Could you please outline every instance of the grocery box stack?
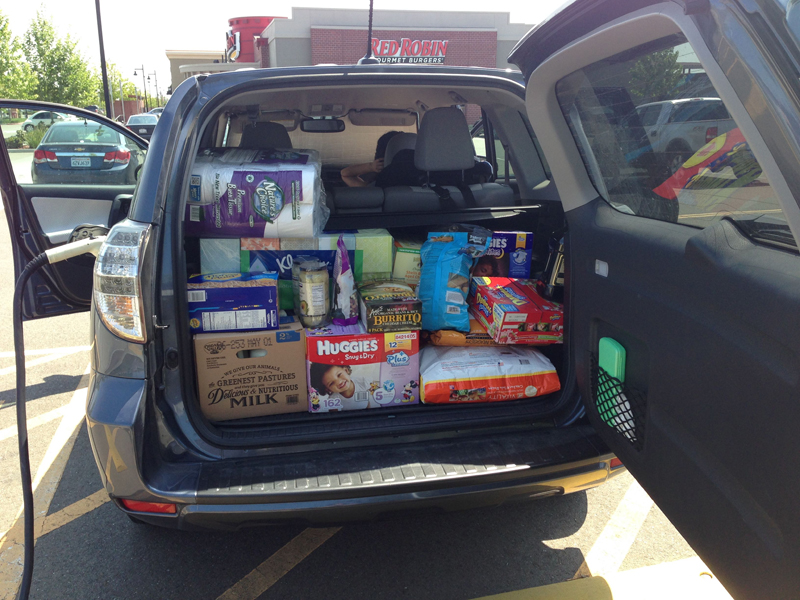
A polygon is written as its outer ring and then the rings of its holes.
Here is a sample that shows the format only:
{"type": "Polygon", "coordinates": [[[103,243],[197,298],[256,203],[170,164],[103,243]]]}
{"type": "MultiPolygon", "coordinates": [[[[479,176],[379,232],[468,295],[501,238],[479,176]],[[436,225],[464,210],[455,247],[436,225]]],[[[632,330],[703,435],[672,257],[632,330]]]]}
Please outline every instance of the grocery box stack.
{"type": "Polygon", "coordinates": [[[188,278],[189,326],[193,334],[199,400],[204,416],[213,421],[268,417],[284,413],[321,413],[403,407],[424,404],[488,402],[531,398],[559,390],[559,381],[551,362],[532,346],[562,342],[563,312],[560,305],[541,297],[530,275],[533,234],[529,232],[494,232],[468,225],[428,232],[427,239],[395,238],[385,229],[324,231],[327,215],[318,154],[310,150],[232,150],[204,152],[193,166],[184,224],[187,238],[199,238],[199,271],[188,278]]]}

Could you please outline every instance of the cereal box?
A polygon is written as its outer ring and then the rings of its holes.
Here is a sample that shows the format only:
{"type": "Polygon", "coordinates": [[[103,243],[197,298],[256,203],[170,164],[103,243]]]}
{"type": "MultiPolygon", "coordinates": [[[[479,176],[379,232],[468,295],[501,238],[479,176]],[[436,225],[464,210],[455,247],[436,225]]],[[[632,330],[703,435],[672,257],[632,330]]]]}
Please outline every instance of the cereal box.
{"type": "Polygon", "coordinates": [[[536,291],[536,282],[532,280],[517,280],[502,278],[474,277],[471,282],[469,300],[471,314],[484,326],[493,340],[501,344],[543,344],[561,343],[563,339],[563,305],[543,299],[536,291]]]}
{"type": "Polygon", "coordinates": [[[332,325],[324,328],[306,330],[306,351],[309,392],[309,412],[316,413],[404,406],[419,403],[419,331],[369,334],[360,323],[355,325],[345,326],[332,325]]]}
{"type": "Polygon", "coordinates": [[[237,272],[199,275],[188,278],[188,303],[190,319],[190,328],[192,333],[233,331],[267,329],[277,329],[279,324],[277,273],[250,274],[237,272]]]}

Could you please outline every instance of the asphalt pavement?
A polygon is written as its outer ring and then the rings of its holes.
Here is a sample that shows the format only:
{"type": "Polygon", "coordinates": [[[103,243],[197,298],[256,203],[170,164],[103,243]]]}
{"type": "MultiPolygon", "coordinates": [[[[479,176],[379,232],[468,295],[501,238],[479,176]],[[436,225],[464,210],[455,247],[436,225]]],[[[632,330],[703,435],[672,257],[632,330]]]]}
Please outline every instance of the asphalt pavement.
{"type": "MultiPolygon", "coordinates": [[[[665,564],[681,565],[696,555],[628,473],[590,491],[516,505],[457,513],[409,515],[386,521],[349,524],[340,528],[312,529],[289,525],[230,532],[176,532],[133,523],[106,499],[83,422],[89,358],[88,315],[84,313],[26,323],[26,337],[31,460],[36,484],[38,537],[32,599],[233,599],[362,598],[467,599],[558,583],[590,575],[612,578],[642,567],[665,564]]],[[[14,358],[11,319],[13,269],[5,217],[0,215],[0,280],[6,281],[0,306],[0,487],[0,597],[13,599],[20,572],[20,491],[14,409],[14,358]]]]}

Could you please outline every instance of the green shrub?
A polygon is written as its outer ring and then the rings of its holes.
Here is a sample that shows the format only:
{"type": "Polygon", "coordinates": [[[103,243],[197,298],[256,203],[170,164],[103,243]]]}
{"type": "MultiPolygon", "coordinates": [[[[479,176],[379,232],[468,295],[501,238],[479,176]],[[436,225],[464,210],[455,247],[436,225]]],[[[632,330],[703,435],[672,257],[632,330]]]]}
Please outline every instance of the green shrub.
{"type": "Polygon", "coordinates": [[[11,137],[6,139],[6,145],[8,149],[18,149],[22,148],[26,142],[24,134],[20,129],[15,135],[11,137]]]}
{"type": "Polygon", "coordinates": [[[23,133],[25,140],[30,148],[34,149],[38,147],[48,128],[49,127],[43,124],[40,124],[30,131],[23,133]]]}

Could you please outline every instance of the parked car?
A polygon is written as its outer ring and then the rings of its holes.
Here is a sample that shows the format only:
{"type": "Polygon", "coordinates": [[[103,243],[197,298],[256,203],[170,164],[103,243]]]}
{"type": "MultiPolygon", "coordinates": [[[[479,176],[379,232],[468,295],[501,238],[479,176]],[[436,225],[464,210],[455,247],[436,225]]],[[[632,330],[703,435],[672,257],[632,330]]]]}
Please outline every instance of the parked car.
{"type": "MultiPolygon", "coordinates": [[[[800,597],[800,435],[800,272],[798,191],[800,187],[800,34],[793,5],[733,1],[588,0],[568,4],[525,36],[509,56],[523,76],[502,70],[415,64],[273,68],[196,76],[175,89],[158,125],[168,134],[154,137],[130,209],[102,212],[111,230],[95,265],[62,263],[33,279],[22,309],[29,320],[82,309],[91,310],[92,367],[86,413],[88,433],[103,485],[117,506],[136,521],[172,527],[233,528],[275,522],[327,523],[403,514],[490,506],[581,491],[605,482],[625,465],[736,599],[800,597]],[[562,387],[547,396],[501,402],[371,409],[328,414],[297,413],[217,422],[203,416],[209,393],[198,388],[186,279],[200,268],[199,242],[185,235],[187,224],[202,213],[186,200],[199,189],[194,162],[222,148],[239,149],[238,161],[257,150],[288,145],[319,150],[331,230],[384,227],[397,237],[427,235],[457,223],[482,224],[498,231],[535,231],[533,273],[546,272],[548,249],[563,247],[563,276],[545,280],[557,300],[564,300],[565,343],[546,348],[562,387]],[[681,98],[683,71],[704,72],[737,128],[719,133],[670,176],[652,149],[637,145],[636,103],[656,92],[681,98]],[[344,165],[372,161],[374,144],[389,126],[415,135],[413,164],[426,180],[417,184],[347,188],[338,174],[344,165]],[[475,150],[461,106],[479,106],[486,130],[497,135],[513,170],[514,180],[467,184],[464,172],[473,167],[475,150]]],[[[62,230],[86,221],[75,207],[111,206],[133,186],[49,186],[46,206],[37,186],[16,185],[5,156],[0,171],[17,271],[51,243],[34,215],[58,216],[62,230]]],[[[45,103],[16,103],[45,110],[45,103]]]]}
{"type": "Polygon", "coordinates": [[[94,122],[86,121],[57,122],[50,127],[34,152],[31,168],[32,182],[36,184],[88,184],[121,185],[135,184],[143,156],[139,149],[116,131],[94,122]]]}
{"type": "Polygon", "coordinates": [[[44,111],[38,111],[29,117],[22,123],[21,128],[27,132],[31,131],[38,125],[50,126],[55,123],[63,122],[67,119],[64,114],[53,111],[46,110],[44,111]]]}
{"type": "Polygon", "coordinates": [[[149,114],[154,114],[158,116],[159,116],[163,113],[164,107],[156,107],[148,111],[149,114]]]}
{"type": "Polygon", "coordinates": [[[146,113],[142,114],[133,115],[129,117],[126,126],[132,131],[136,133],[145,139],[149,140],[158,122],[158,116],[146,113]]]}
{"type": "Polygon", "coordinates": [[[686,98],[647,103],[637,107],[636,112],[639,116],[653,150],[662,155],[671,173],[677,171],[695,152],[721,134],[728,132],[736,126],[720,98],[686,98]]]}
{"type": "Polygon", "coordinates": [[[86,110],[97,113],[98,114],[105,115],[105,111],[102,109],[97,105],[90,105],[82,107],[86,110]]]}

